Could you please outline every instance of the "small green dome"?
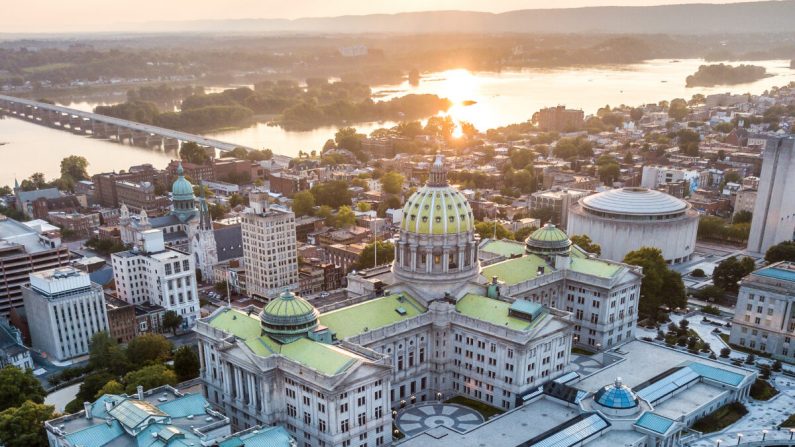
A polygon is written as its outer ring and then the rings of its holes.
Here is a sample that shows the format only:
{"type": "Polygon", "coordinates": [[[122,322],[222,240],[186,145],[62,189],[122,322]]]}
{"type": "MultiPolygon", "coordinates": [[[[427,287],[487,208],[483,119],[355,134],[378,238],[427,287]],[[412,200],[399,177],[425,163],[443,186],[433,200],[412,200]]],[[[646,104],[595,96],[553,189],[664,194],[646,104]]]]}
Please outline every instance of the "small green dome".
{"type": "Polygon", "coordinates": [[[260,314],[261,325],[264,333],[277,340],[287,344],[305,335],[316,328],[318,324],[319,311],[306,300],[290,292],[284,292],[265,306],[260,314]]]}
{"type": "Polygon", "coordinates": [[[177,169],[178,178],[172,185],[172,192],[173,200],[193,200],[194,198],[193,186],[184,176],[184,171],[181,162],[180,163],[177,169]]]}
{"type": "Polygon", "coordinates": [[[541,228],[533,232],[526,240],[526,249],[528,253],[543,255],[560,254],[568,254],[572,243],[565,232],[561,230],[554,225],[550,224],[546,224],[541,228]]]}

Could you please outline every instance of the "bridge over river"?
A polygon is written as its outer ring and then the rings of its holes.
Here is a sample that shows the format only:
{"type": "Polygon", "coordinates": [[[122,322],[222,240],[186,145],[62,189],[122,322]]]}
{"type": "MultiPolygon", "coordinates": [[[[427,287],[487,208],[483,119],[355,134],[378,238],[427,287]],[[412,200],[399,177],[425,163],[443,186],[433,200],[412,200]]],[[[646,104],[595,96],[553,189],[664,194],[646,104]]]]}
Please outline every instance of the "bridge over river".
{"type": "MultiPolygon", "coordinates": [[[[31,100],[4,95],[0,95],[0,112],[38,124],[99,138],[108,139],[122,143],[126,142],[139,146],[178,150],[185,142],[192,142],[204,148],[212,148],[222,152],[230,151],[238,147],[249,150],[253,148],[188,133],[122,119],[31,100]]],[[[274,158],[282,162],[289,161],[290,157],[274,154],[274,158]]]]}

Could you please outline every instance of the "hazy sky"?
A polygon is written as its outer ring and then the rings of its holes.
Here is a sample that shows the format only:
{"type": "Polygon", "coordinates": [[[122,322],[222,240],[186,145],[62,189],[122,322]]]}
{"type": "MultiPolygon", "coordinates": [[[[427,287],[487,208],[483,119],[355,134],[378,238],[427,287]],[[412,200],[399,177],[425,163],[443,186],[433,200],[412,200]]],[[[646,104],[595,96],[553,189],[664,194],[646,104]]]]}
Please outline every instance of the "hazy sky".
{"type": "Polygon", "coordinates": [[[208,19],[260,18],[289,18],[345,15],[350,14],[391,13],[409,11],[454,9],[496,12],[532,8],[572,7],[608,5],[645,5],[691,3],[728,3],[732,1],[685,0],[452,0],[217,0],[0,0],[0,33],[84,31],[113,30],[115,25],[152,21],[170,21],[208,19]]]}

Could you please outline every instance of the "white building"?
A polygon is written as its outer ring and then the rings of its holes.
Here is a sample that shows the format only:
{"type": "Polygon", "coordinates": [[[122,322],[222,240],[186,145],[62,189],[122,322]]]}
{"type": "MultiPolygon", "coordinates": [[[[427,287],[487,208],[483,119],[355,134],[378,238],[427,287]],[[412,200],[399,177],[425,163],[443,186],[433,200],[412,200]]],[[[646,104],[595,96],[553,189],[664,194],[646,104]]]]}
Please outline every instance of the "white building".
{"type": "Polygon", "coordinates": [[[795,188],[795,137],[768,137],[764,148],[763,161],[747,250],[751,252],[764,254],[770,247],[784,241],[793,240],[795,232],[795,202],[792,198],[792,192],[795,188]]]}
{"type": "Polygon", "coordinates": [[[428,184],[407,201],[392,270],[380,269],[396,279],[381,293],[363,289],[373,285],[362,279],[356,284],[365,294],[321,310],[288,291],[269,302],[259,314],[223,308],[197,324],[205,394],[210,402],[237,416],[232,422],[240,426],[283,424],[294,438],[309,446],[378,446],[391,444],[392,410],[416,403],[461,395],[507,410],[520,404],[522,394],[564,374],[573,341],[571,314],[523,299],[513,299],[500,295],[497,284],[486,285],[480,275],[472,211],[464,197],[447,183],[441,159],[436,159],[428,184]]]}
{"type": "Polygon", "coordinates": [[[183,318],[182,329],[187,329],[194,326],[199,316],[200,307],[198,297],[196,281],[195,264],[191,255],[165,246],[162,232],[158,230],[149,230],[141,233],[141,241],[131,250],[111,254],[114,278],[119,298],[129,303],[136,305],[145,303],[162,307],[167,311],[174,311],[183,318]]]}
{"type": "Polygon", "coordinates": [[[775,358],[792,363],[795,358],[795,314],[792,309],[795,304],[795,263],[781,262],[757,270],[742,280],[737,302],[730,338],[730,343],[771,354],[775,358]]]}
{"type": "Polygon", "coordinates": [[[603,258],[620,261],[631,251],[644,247],[652,247],[660,249],[665,260],[670,263],[680,263],[690,260],[695,249],[698,224],[698,213],[692,209],[689,203],[664,193],[644,188],[627,187],[607,191],[583,198],[570,209],[568,233],[572,235],[586,235],[601,246],[603,258]]]}
{"type": "Polygon", "coordinates": [[[88,354],[91,337],[98,332],[109,331],[103,290],[100,286],[91,282],[88,274],[72,267],[63,267],[30,274],[30,284],[23,287],[23,299],[30,330],[33,347],[47,354],[49,358],[63,360],[88,354]]]}
{"type": "Polygon", "coordinates": [[[293,212],[279,206],[270,206],[267,191],[252,191],[249,196],[250,207],[241,218],[242,239],[248,294],[268,299],[275,297],[284,290],[295,290],[298,285],[298,272],[295,216],[293,212]]]}
{"type": "Polygon", "coordinates": [[[689,170],[671,167],[657,166],[643,166],[642,173],[641,186],[650,189],[655,189],[662,185],[679,181],[687,181],[690,185],[691,191],[696,189],[699,184],[700,173],[695,170],[689,170]]]}

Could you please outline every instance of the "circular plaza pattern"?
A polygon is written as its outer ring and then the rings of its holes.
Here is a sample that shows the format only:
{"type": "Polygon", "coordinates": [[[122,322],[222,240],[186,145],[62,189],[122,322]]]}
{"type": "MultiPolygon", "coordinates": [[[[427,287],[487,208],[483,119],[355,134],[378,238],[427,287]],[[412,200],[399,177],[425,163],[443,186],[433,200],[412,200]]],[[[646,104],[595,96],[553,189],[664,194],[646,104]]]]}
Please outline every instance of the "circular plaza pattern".
{"type": "Polygon", "coordinates": [[[460,432],[466,432],[485,422],[483,416],[475,410],[460,405],[439,403],[434,405],[430,403],[412,406],[401,410],[396,419],[396,424],[399,430],[409,437],[439,426],[444,426],[460,432]]]}

